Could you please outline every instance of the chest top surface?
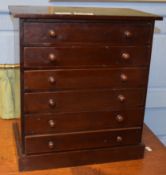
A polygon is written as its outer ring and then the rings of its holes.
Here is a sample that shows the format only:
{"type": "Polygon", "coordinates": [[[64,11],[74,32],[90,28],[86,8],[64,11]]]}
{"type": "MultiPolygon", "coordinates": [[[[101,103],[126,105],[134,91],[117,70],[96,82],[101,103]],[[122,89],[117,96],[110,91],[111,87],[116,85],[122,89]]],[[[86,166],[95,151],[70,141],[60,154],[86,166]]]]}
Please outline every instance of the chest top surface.
{"type": "Polygon", "coordinates": [[[128,20],[162,20],[162,17],[152,14],[139,11],[126,8],[104,8],[84,7],[66,7],[46,6],[9,6],[10,13],[15,17],[22,18],[49,18],[68,19],[100,19],[123,20],[121,19],[128,20]]]}

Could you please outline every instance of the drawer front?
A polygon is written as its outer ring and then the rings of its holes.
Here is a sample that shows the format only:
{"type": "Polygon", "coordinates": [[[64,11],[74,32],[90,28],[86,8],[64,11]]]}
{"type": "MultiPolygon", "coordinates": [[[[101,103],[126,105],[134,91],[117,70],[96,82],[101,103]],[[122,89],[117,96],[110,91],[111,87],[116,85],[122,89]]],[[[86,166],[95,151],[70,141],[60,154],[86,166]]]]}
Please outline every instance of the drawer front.
{"type": "Polygon", "coordinates": [[[32,90],[30,91],[39,90],[52,90],[73,89],[94,88],[127,88],[125,87],[135,88],[146,87],[148,75],[148,71],[147,68],[125,68],[121,69],[79,69],[53,70],[24,71],[24,86],[25,90],[32,90]]]}
{"type": "Polygon", "coordinates": [[[27,136],[25,139],[25,148],[26,154],[41,153],[49,152],[64,151],[74,150],[85,149],[94,148],[107,147],[125,145],[129,145],[136,144],[140,143],[141,139],[141,129],[129,129],[131,130],[110,131],[100,131],[77,133],[62,134],[56,135],[39,136],[35,136],[31,137],[32,136],[27,136]]]}
{"type": "Polygon", "coordinates": [[[113,47],[105,45],[106,46],[95,46],[91,47],[85,46],[81,45],[83,46],[63,47],[25,47],[24,50],[24,66],[25,68],[48,67],[54,67],[58,68],[63,67],[84,67],[101,66],[105,67],[112,66],[144,66],[149,65],[150,57],[150,52],[151,50],[149,46],[129,46],[113,47]]]}
{"type": "Polygon", "coordinates": [[[46,114],[40,114],[26,115],[25,118],[25,134],[28,135],[36,134],[57,133],[72,132],[83,131],[87,131],[105,129],[120,128],[137,127],[141,127],[143,122],[144,110],[143,108],[139,108],[137,109],[126,110],[118,111],[114,111],[92,112],[72,113],[68,113],[46,114]]]}
{"type": "Polygon", "coordinates": [[[74,42],[75,43],[92,43],[114,43],[129,44],[127,43],[134,44],[150,44],[152,36],[152,27],[151,23],[135,22],[121,22],[99,23],[77,22],[65,23],[63,20],[62,22],[50,23],[38,23],[32,22],[24,23],[24,44],[40,44],[38,45],[47,44],[55,44],[63,42],[70,43],[74,42]]]}
{"type": "Polygon", "coordinates": [[[24,111],[25,113],[50,112],[54,113],[57,112],[71,112],[92,111],[119,110],[128,107],[135,107],[144,106],[145,102],[145,98],[146,90],[144,89],[132,89],[128,90],[89,90],[65,91],[53,92],[47,93],[49,92],[41,93],[25,93],[24,96],[24,111]]]}

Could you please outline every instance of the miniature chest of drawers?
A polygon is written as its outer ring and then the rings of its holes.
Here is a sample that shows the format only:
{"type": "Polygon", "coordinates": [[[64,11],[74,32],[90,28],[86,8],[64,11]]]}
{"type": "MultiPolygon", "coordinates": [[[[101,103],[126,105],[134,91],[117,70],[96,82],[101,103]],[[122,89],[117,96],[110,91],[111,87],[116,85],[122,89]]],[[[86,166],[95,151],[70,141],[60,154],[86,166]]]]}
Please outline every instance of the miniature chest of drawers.
{"type": "Polygon", "coordinates": [[[161,20],[162,18],[158,16],[128,9],[75,8],[49,7],[35,7],[11,6],[10,10],[13,16],[19,18],[19,25],[21,76],[21,121],[14,125],[17,145],[18,149],[18,157],[20,170],[28,170],[80,165],[142,158],[144,154],[144,145],[141,141],[147,86],[151,53],[154,24],[154,20],[161,20]]]}

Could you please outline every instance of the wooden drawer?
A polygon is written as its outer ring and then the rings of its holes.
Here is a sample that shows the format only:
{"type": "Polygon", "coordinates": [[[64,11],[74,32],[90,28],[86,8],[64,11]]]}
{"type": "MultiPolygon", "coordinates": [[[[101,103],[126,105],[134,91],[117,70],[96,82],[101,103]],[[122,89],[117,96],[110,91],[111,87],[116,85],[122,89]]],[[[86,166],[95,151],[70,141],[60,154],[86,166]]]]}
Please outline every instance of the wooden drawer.
{"type": "Polygon", "coordinates": [[[25,151],[27,154],[40,153],[48,152],[63,151],[76,150],[92,148],[109,147],[123,145],[127,145],[136,144],[140,143],[141,139],[141,129],[126,129],[122,130],[117,130],[113,131],[109,130],[99,131],[87,132],[71,133],[67,133],[55,135],[31,136],[26,136],[25,139],[25,151]]]}
{"type": "Polygon", "coordinates": [[[25,90],[29,90],[33,91],[40,90],[54,90],[73,89],[94,88],[127,88],[127,87],[131,88],[135,88],[146,87],[148,76],[148,72],[147,68],[125,68],[121,69],[69,69],[63,70],[65,69],[53,70],[45,70],[25,71],[24,74],[24,86],[25,90]]]}
{"type": "Polygon", "coordinates": [[[134,44],[138,45],[143,44],[150,44],[152,37],[152,27],[151,23],[141,22],[121,22],[123,21],[117,22],[90,22],[92,23],[84,22],[70,22],[61,21],[63,22],[47,23],[42,23],[32,22],[24,23],[24,41],[23,39],[24,44],[36,44],[40,45],[44,44],[46,47],[46,44],[50,45],[51,44],[55,44],[63,42],[70,43],[101,43],[134,44]]]}
{"type": "Polygon", "coordinates": [[[144,89],[131,89],[129,90],[87,90],[65,91],[54,92],[36,93],[25,93],[24,96],[24,112],[26,113],[30,113],[53,112],[51,113],[60,112],[71,112],[92,111],[119,110],[128,107],[136,107],[143,106],[145,103],[145,98],[146,90],[144,89]]]}
{"type": "Polygon", "coordinates": [[[57,133],[70,132],[85,131],[96,130],[105,129],[118,128],[137,127],[141,127],[143,122],[144,110],[143,108],[137,108],[139,109],[134,109],[119,111],[114,111],[92,112],[72,113],[68,113],[46,114],[36,114],[26,115],[25,118],[25,134],[28,135],[36,134],[57,133]]]}
{"type": "Polygon", "coordinates": [[[64,47],[25,47],[24,50],[24,59],[23,64],[25,68],[38,68],[42,67],[47,68],[54,67],[59,68],[63,67],[67,68],[76,67],[89,67],[98,66],[102,67],[115,66],[146,66],[149,64],[150,60],[150,52],[151,50],[149,46],[121,46],[117,47],[113,46],[106,46],[108,45],[102,46],[86,46],[80,45],[82,46],[64,47]]]}

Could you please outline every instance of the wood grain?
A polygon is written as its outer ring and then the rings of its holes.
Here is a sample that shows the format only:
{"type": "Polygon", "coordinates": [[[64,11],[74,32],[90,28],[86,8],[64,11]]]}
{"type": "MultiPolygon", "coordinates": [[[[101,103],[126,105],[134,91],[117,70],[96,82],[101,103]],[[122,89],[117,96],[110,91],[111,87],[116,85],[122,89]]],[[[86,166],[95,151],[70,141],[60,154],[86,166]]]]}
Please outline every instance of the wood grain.
{"type": "MultiPolygon", "coordinates": [[[[141,139],[143,122],[143,114],[137,116],[130,114],[128,118],[130,121],[129,126],[125,125],[118,128],[114,121],[114,127],[109,126],[105,123],[108,119],[106,112],[145,109],[145,104],[150,58],[154,25],[154,19],[163,19],[155,15],[127,9],[83,8],[30,7],[24,6],[16,7],[10,7],[12,15],[20,18],[20,50],[21,72],[21,128],[17,130],[17,125],[13,125],[15,133],[19,157],[18,159],[20,170],[28,170],[81,165],[96,163],[136,159],[143,158],[144,152],[144,144],[141,143],[141,139]],[[76,130],[68,132],[62,129],[60,134],[55,132],[26,135],[26,128],[27,126],[25,117],[30,116],[41,115],[41,118],[61,114],[62,122],[69,123],[62,118],[67,114],[80,113],[80,122],[84,120],[84,124],[80,125],[80,131],[76,130]],[[97,112],[103,113],[102,117],[105,117],[105,122],[88,131],[86,127],[93,121],[83,117],[85,113],[93,113],[92,117],[95,123],[98,118],[100,122],[103,119],[96,116],[97,112]],[[135,120],[130,119],[131,116],[138,119],[136,125],[135,120]],[[68,9],[68,15],[63,11],[68,9]],[[57,68],[58,62],[61,67],[57,68]]],[[[55,126],[55,121],[52,119],[48,121],[50,126],[55,126]]],[[[120,121],[124,118],[119,114],[116,120],[120,121]]],[[[70,123],[69,131],[74,123],[70,123]]],[[[115,120],[111,114],[110,119],[115,120]]],[[[48,125],[48,122],[42,125],[48,125]]],[[[37,126],[42,128],[41,124],[37,126]]],[[[74,119],[78,120],[75,115],[74,119]]]]}
{"type": "Polygon", "coordinates": [[[113,20],[123,19],[123,20],[127,18],[129,20],[161,20],[162,18],[160,16],[148,13],[130,9],[126,8],[105,8],[85,7],[87,8],[81,7],[61,7],[55,6],[57,7],[51,6],[9,6],[9,10],[12,14],[14,17],[25,18],[29,18],[33,19],[38,18],[46,18],[46,19],[50,18],[55,19],[53,18],[62,19],[96,19],[94,18],[101,19],[115,19],[113,20]],[[67,14],[55,14],[58,12],[71,12],[67,14]],[[83,15],[75,15],[74,12],[81,13],[79,12],[84,13],[83,15]],[[93,15],[85,15],[89,12],[93,13],[93,15]]]}
{"type": "Polygon", "coordinates": [[[39,23],[37,22],[24,22],[24,37],[23,39],[24,45],[30,44],[33,45],[55,45],[59,43],[73,43],[77,44],[80,43],[84,44],[89,43],[109,43],[114,45],[119,44],[121,45],[126,44],[130,45],[137,44],[135,45],[150,44],[151,42],[151,28],[153,24],[152,22],[136,22],[134,21],[130,22],[126,21],[106,22],[94,22],[90,23],[82,21],[74,21],[69,23],[69,21],[64,21],[56,22],[56,19],[54,23],[48,23],[44,21],[39,23]],[[55,32],[54,36],[50,36],[49,31],[55,32]],[[130,32],[130,36],[126,36],[126,32],[130,32]]]}
{"type": "Polygon", "coordinates": [[[131,69],[124,68],[118,69],[120,68],[114,69],[103,69],[99,68],[101,69],[70,69],[66,70],[62,69],[58,70],[45,70],[25,71],[24,74],[24,89],[27,91],[48,91],[53,90],[51,91],[63,90],[74,89],[78,90],[78,89],[109,88],[146,88],[148,77],[148,69],[146,68],[129,68],[131,69]]]}
{"type": "Polygon", "coordinates": [[[16,154],[15,141],[13,136],[13,132],[12,127],[13,120],[0,120],[0,133],[1,138],[0,145],[0,170],[1,174],[8,175],[47,175],[59,174],[64,175],[86,175],[84,174],[91,175],[108,175],[112,174],[117,175],[123,174],[124,175],[148,175],[146,174],[155,175],[165,175],[166,169],[165,165],[166,159],[166,149],[159,141],[150,131],[146,126],[144,129],[143,136],[143,140],[146,146],[150,146],[152,150],[152,152],[145,151],[145,155],[144,159],[139,160],[125,161],[111,163],[99,164],[95,164],[91,165],[74,167],[70,168],[64,168],[44,170],[37,171],[23,172],[19,173],[18,170],[17,158],[16,154]]]}
{"type": "Polygon", "coordinates": [[[65,112],[63,113],[70,112],[80,112],[103,111],[107,111],[124,109],[128,108],[128,109],[136,107],[143,107],[145,104],[145,89],[117,90],[96,90],[92,89],[94,90],[89,90],[65,91],[34,93],[25,93],[24,96],[24,112],[27,113],[48,113],[65,112]],[[124,98],[124,101],[120,102],[122,101],[118,98],[120,97],[124,98]]]}
{"type": "Polygon", "coordinates": [[[117,146],[134,145],[139,144],[141,140],[141,128],[127,129],[129,128],[125,129],[113,130],[99,130],[90,132],[88,131],[82,132],[64,133],[60,134],[40,135],[26,136],[25,139],[26,146],[25,147],[26,154],[34,154],[53,152],[66,151],[70,151],[74,150],[75,151],[86,150],[98,148],[109,148],[117,146]],[[118,140],[119,137],[122,140],[118,140]]]}
{"type": "Polygon", "coordinates": [[[72,45],[72,47],[69,45],[64,46],[64,42],[62,46],[50,47],[25,47],[24,50],[24,65],[22,65],[26,68],[33,68],[37,69],[42,68],[70,68],[97,67],[118,67],[116,66],[122,67],[141,66],[148,66],[148,65],[150,61],[150,57],[151,47],[149,46],[110,46],[109,44],[101,45],[88,45],[89,44],[83,45],[72,45]],[[53,56],[54,54],[55,59],[54,61],[50,61],[49,57],[51,53],[53,56]],[[124,53],[129,55],[128,59],[123,58],[124,53]]]}
{"type": "Polygon", "coordinates": [[[133,127],[138,127],[142,126],[143,119],[144,115],[144,110],[143,108],[139,108],[137,109],[126,110],[116,111],[112,111],[92,112],[72,113],[68,113],[46,114],[33,114],[25,115],[25,134],[28,135],[37,134],[60,133],[67,132],[88,131],[100,129],[126,128],[133,127]],[[118,120],[120,115],[121,119],[122,120],[118,120]]]}

